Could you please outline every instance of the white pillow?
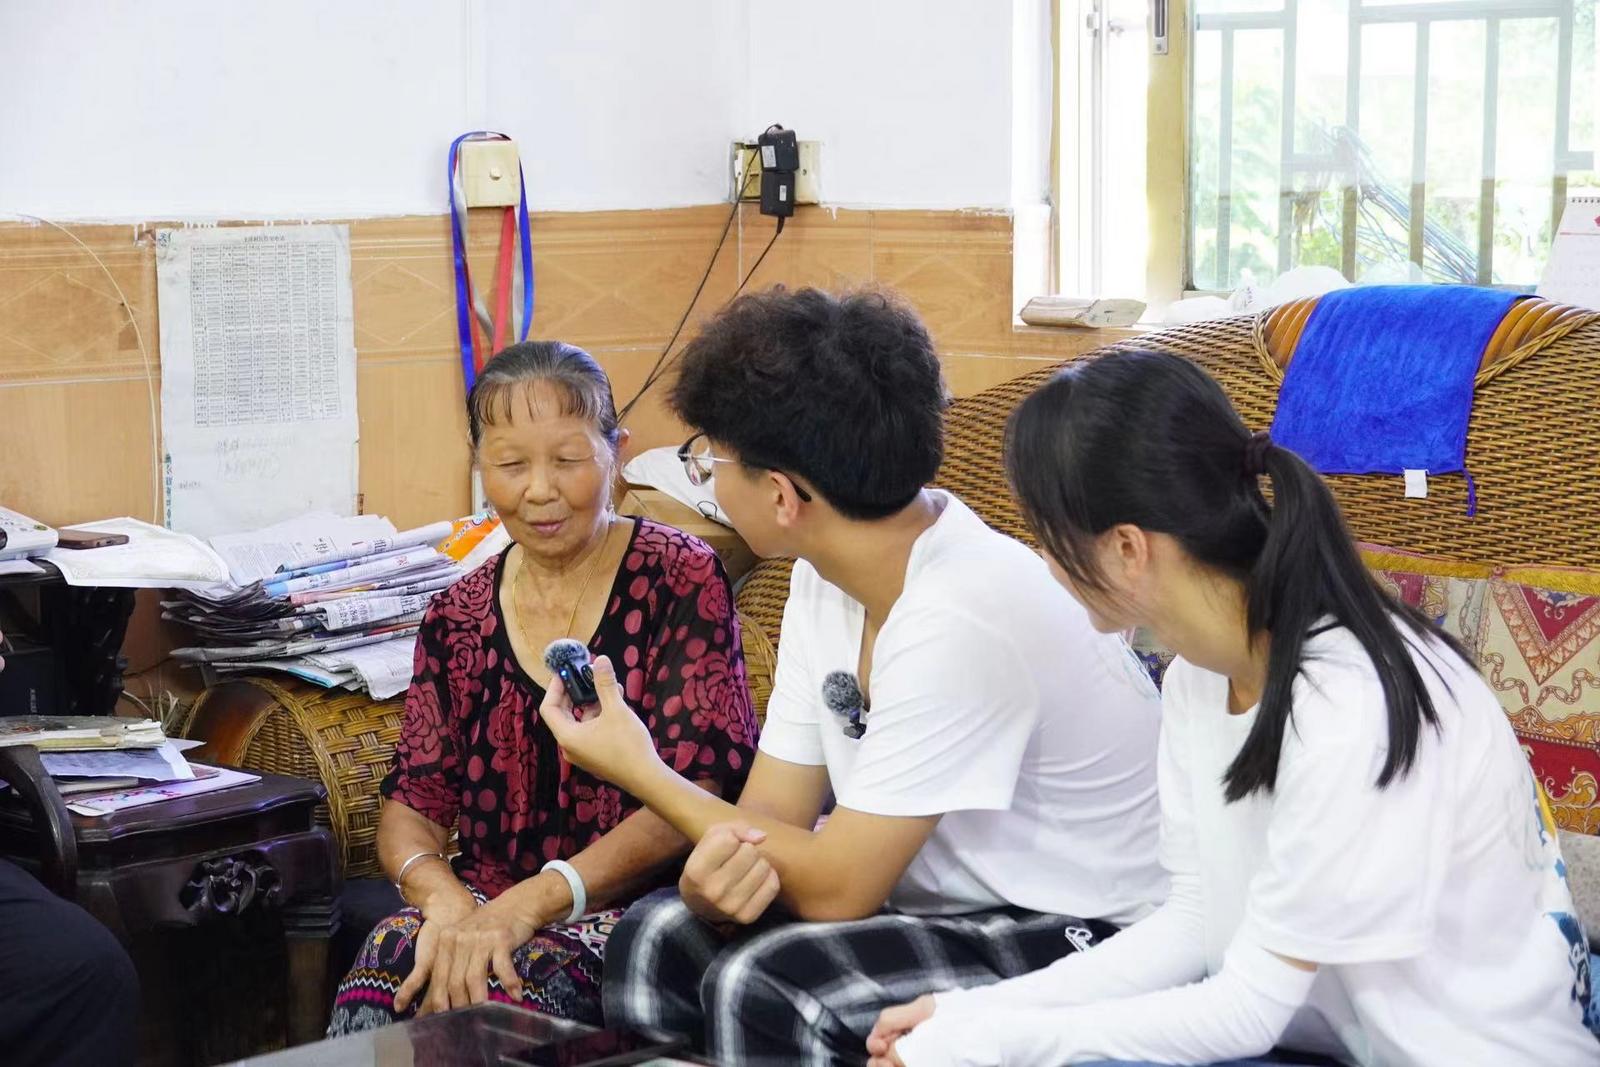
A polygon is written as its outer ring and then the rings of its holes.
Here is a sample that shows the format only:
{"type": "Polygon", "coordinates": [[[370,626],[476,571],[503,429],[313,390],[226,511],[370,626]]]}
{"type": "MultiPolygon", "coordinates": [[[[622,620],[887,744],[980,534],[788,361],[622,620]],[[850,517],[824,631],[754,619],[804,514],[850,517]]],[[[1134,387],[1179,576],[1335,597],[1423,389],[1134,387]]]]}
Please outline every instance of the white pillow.
{"type": "Polygon", "coordinates": [[[647,486],[662,492],[707,518],[731,528],[732,524],[718,506],[711,484],[696,486],[691,484],[675,447],[663,447],[642,452],[623,467],[623,477],[629,484],[647,486]]]}

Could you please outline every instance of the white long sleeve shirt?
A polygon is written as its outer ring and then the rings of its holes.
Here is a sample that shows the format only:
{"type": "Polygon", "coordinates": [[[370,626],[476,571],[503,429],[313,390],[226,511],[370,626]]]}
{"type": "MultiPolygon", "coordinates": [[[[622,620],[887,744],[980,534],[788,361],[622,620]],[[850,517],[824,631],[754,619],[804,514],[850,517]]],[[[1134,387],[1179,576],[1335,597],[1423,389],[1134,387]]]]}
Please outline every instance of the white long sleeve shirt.
{"type": "Polygon", "coordinates": [[[1381,791],[1375,784],[1387,752],[1387,709],[1372,662],[1349,631],[1331,629],[1309,642],[1305,672],[1295,688],[1294,722],[1282,745],[1276,790],[1228,804],[1221,778],[1254,723],[1255,713],[1227,714],[1227,679],[1177,661],[1166,676],[1161,749],[1162,861],[1172,877],[1172,896],[1154,915],[1094,949],[1017,980],[938,997],[935,1015],[896,1045],[907,1067],[1046,1065],[1112,1058],[1192,1064],[1256,1055],[1277,1044],[1327,1053],[1364,1065],[1600,1065],[1600,1023],[1589,1010],[1588,946],[1574,913],[1554,832],[1500,704],[1472,668],[1436,644],[1412,650],[1440,717],[1439,729],[1424,728],[1413,770],[1381,791]],[[1318,964],[1315,973],[1289,964],[1290,959],[1318,964]]]}

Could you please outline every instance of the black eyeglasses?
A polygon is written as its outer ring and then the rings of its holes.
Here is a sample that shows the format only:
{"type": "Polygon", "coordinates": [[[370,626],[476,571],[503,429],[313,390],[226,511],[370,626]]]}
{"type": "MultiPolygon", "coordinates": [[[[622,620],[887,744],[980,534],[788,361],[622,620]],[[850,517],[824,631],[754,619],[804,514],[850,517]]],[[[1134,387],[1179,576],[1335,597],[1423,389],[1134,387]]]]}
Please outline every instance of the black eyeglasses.
{"type": "MultiPolygon", "coordinates": [[[[703,487],[713,479],[715,463],[737,463],[741,461],[716,456],[712,454],[710,440],[702,433],[695,435],[681,445],[677,454],[684,467],[686,475],[692,486],[703,487]]],[[[810,493],[795,480],[794,476],[775,468],[769,468],[789,478],[801,500],[808,503],[812,501],[810,493]]]]}

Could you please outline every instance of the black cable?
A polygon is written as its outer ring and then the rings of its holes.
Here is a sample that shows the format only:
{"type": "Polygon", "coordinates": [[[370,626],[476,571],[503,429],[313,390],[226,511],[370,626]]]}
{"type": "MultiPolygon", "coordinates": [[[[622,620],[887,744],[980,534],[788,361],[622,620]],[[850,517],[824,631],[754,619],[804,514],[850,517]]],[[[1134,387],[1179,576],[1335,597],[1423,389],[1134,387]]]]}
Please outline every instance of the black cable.
{"type": "Polygon", "coordinates": [[[785,218],[780,216],[777,221],[777,225],[774,233],[767,244],[733,294],[735,298],[742,292],[773,246],[784,228],[785,218]]]}
{"type": "Polygon", "coordinates": [[[673,346],[677,341],[712,274],[715,265],[743,201],[744,190],[760,153],[753,153],[744,170],[737,185],[732,209],[728,215],[703,275],[671,336],[638,390],[618,411],[618,423],[624,421],[645,394],[655,385],[664,369],[673,346]]]}
{"type": "MultiPolygon", "coordinates": [[[[619,422],[637,403],[645,394],[659,382],[675,360],[659,360],[634,396],[619,415],[619,422]]],[[[755,262],[729,298],[729,301],[737,297],[745,288],[770,251],[784,227],[785,218],[779,217],[774,233],[755,262]]]]}
{"type": "MultiPolygon", "coordinates": [[[[644,383],[618,416],[620,422],[645,394],[659,382],[676,360],[659,361],[644,383]]],[[[740,295],[770,251],[784,227],[785,218],[779,217],[774,233],[755,262],[729,298],[729,302],[740,295]]]]}

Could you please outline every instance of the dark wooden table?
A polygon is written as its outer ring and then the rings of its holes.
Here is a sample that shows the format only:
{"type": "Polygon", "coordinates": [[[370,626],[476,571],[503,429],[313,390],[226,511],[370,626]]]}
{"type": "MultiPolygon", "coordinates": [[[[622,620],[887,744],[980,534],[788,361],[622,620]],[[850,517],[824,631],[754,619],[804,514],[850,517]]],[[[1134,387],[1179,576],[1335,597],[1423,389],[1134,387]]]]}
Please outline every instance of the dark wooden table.
{"type": "MultiPolygon", "coordinates": [[[[286,1037],[291,1045],[321,1038],[331,998],[327,968],[328,942],[338,926],[341,879],[333,834],[313,821],[313,810],[326,794],[319,782],[265,774],[259,782],[95,817],[66,812],[52,783],[43,776],[32,748],[0,749],[0,777],[16,785],[27,800],[12,797],[0,807],[0,855],[35,873],[60,896],[75,900],[131,947],[145,934],[270,917],[281,920],[287,966],[286,1037]]],[[[149,1016],[166,1016],[170,1025],[186,1025],[182,1005],[152,1003],[163,983],[146,978],[146,964],[135,951],[149,1016]]]]}

